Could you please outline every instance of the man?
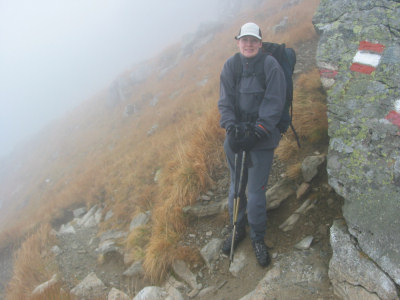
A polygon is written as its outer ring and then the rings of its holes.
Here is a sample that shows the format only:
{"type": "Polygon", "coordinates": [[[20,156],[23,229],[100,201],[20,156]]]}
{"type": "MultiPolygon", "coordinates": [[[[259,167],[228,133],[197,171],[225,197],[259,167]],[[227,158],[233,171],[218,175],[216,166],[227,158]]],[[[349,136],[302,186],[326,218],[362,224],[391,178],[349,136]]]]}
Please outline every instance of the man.
{"type": "Polygon", "coordinates": [[[231,250],[232,238],[234,238],[234,249],[246,237],[245,225],[246,221],[245,214],[247,209],[247,219],[250,229],[250,235],[257,260],[260,265],[264,267],[270,263],[270,258],[264,240],[266,229],[266,198],[265,194],[269,175],[273,160],[274,151],[280,140],[280,131],[276,126],[280,120],[286,97],[286,83],[284,73],[278,62],[270,55],[262,54],[262,37],[260,27],[254,23],[246,23],[241,28],[239,34],[236,38],[241,62],[243,68],[242,74],[235,74],[234,56],[230,57],[224,64],[220,78],[220,98],[218,102],[218,106],[221,117],[220,122],[221,127],[225,128],[227,133],[224,144],[224,148],[230,170],[229,207],[230,221],[233,226],[233,217],[235,186],[235,180],[239,180],[238,161],[242,160],[244,152],[246,156],[243,173],[242,186],[239,196],[238,214],[234,236],[233,231],[223,243],[222,250],[225,254],[229,254],[231,250]],[[260,81],[256,73],[261,68],[265,75],[265,83],[260,81]],[[235,164],[235,157],[238,159],[235,164]]]}

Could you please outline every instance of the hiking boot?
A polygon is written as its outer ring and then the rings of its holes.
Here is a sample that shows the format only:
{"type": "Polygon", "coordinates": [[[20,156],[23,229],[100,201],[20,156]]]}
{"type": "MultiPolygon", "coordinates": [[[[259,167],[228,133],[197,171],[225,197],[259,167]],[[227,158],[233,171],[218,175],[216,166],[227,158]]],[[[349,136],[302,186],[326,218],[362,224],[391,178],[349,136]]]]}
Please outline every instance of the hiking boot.
{"type": "Polygon", "coordinates": [[[256,241],[252,241],[252,243],[255,253],[256,258],[260,266],[265,267],[269,265],[271,261],[267,248],[263,240],[258,240],[256,241]]]}
{"type": "MultiPolygon", "coordinates": [[[[245,227],[237,227],[235,233],[234,245],[234,249],[236,249],[237,245],[245,238],[246,234],[245,227]]],[[[231,250],[232,238],[232,234],[233,228],[232,228],[230,233],[223,243],[222,247],[222,251],[224,254],[229,255],[231,250]]]]}

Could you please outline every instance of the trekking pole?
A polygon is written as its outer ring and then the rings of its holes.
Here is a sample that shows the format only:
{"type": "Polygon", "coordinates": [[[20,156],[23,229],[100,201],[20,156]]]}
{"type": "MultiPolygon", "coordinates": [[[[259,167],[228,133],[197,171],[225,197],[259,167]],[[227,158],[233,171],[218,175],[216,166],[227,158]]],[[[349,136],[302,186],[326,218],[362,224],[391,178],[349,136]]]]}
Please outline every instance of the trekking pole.
{"type": "Polygon", "coordinates": [[[240,195],[242,184],[243,175],[246,156],[246,152],[244,151],[243,150],[242,156],[241,167],[240,172],[239,183],[237,183],[237,166],[238,154],[235,154],[235,190],[234,197],[233,218],[233,225],[232,238],[230,254],[230,265],[233,261],[234,251],[234,245],[236,230],[238,213],[240,201],[240,195]]]}

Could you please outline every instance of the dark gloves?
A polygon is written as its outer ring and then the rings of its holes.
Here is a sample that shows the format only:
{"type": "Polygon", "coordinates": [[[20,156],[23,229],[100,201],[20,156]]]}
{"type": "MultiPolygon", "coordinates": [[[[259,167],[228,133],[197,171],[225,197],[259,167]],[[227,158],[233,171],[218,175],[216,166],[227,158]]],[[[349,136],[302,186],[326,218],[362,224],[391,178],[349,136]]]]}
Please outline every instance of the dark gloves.
{"type": "Polygon", "coordinates": [[[237,140],[238,130],[238,126],[236,125],[232,125],[228,127],[226,131],[227,135],[227,139],[229,146],[234,153],[238,153],[240,150],[240,145],[237,140]]]}
{"type": "Polygon", "coordinates": [[[256,143],[257,143],[258,139],[255,134],[254,125],[247,123],[241,123],[238,125],[232,125],[227,128],[227,137],[228,143],[233,152],[237,153],[241,151],[248,151],[252,149],[256,143]]]}
{"type": "Polygon", "coordinates": [[[260,140],[265,138],[268,137],[269,133],[265,128],[265,127],[260,124],[256,124],[254,127],[254,132],[257,138],[260,139],[260,140]]]}

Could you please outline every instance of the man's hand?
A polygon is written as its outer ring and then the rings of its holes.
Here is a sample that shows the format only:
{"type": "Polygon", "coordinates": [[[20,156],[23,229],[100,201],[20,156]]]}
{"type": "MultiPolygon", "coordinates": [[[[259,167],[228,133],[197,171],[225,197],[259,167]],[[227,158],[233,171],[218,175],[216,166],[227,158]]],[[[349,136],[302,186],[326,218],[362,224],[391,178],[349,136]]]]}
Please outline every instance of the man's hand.
{"type": "Polygon", "coordinates": [[[265,138],[268,137],[269,133],[265,128],[265,127],[260,124],[256,124],[254,128],[254,132],[257,138],[260,140],[265,138]]]}
{"type": "Polygon", "coordinates": [[[239,140],[239,129],[238,125],[230,125],[226,130],[227,137],[228,143],[231,149],[234,153],[238,153],[241,149],[240,143],[239,140]]]}
{"type": "Polygon", "coordinates": [[[228,143],[233,152],[237,153],[241,151],[250,151],[254,147],[258,140],[255,134],[254,126],[246,123],[242,123],[239,125],[233,125],[228,127],[227,131],[227,135],[228,143]]]}

